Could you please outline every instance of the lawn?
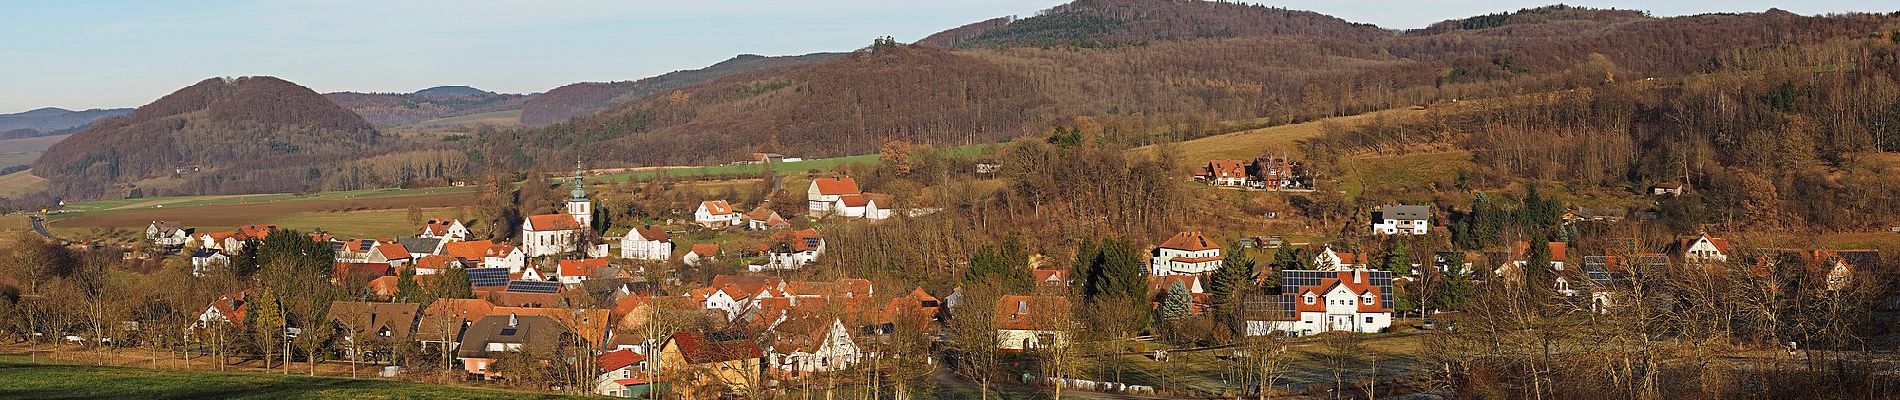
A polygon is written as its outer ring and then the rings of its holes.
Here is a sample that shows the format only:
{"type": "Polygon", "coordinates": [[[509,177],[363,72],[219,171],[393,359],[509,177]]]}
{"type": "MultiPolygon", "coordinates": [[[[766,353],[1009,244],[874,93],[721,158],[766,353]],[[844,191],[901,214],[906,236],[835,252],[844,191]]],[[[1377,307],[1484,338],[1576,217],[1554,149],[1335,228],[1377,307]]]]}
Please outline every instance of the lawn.
{"type": "MultiPolygon", "coordinates": [[[[1177,393],[1185,391],[1206,395],[1245,393],[1250,390],[1237,386],[1239,378],[1235,362],[1225,358],[1234,352],[1230,348],[1203,351],[1171,353],[1169,361],[1156,361],[1145,355],[1127,355],[1085,358],[1079,365],[1078,372],[1083,378],[1104,381],[1119,381],[1129,384],[1152,386],[1160,391],[1177,393]]],[[[1423,340],[1417,336],[1367,335],[1354,352],[1362,357],[1350,360],[1343,372],[1348,383],[1369,372],[1368,365],[1376,359],[1382,380],[1401,375],[1398,371],[1412,368],[1423,340]]],[[[1282,375],[1276,386],[1281,390],[1300,390],[1309,386],[1329,387],[1334,383],[1328,355],[1336,350],[1313,338],[1303,338],[1291,343],[1283,362],[1282,375]]]]}
{"type": "MultiPolygon", "coordinates": [[[[319,229],[341,238],[385,238],[415,235],[419,225],[410,223],[406,209],[390,209],[388,210],[369,210],[338,212],[332,211],[302,212],[284,215],[265,222],[285,228],[307,231],[319,229]]],[[[444,208],[420,208],[426,216],[452,216],[456,209],[443,207],[444,208]]]]}
{"type": "Polygon", "coordinates": [[[483,125],[490,125],[500,128],[519,127],[522,110],[505,110],[436,119],[384,129],[389,132],[437,132],[472,131],[483,125]]]}
{"type": "Polygon", "coordinates": [[[554,395],[464,387],[433,385],[387,380],[330,378],[243,372],[216,372],[182,371],[68,364],[29,360],[20,356],[0,356],[0,399],[87,399],[110,398],[171,399],[204,398],[307,399],[357,398],[362,399],[493,399],[562,398],[554,395]]]}
{"type": "MultiPolygon", "coordinates": [[[[4,197],[15,196],[32,192],[43,188],[46,181],[45,179],[32,175],[30,171],[20,171],[13,173],[4,175],[0,175],[0,197],[4,197]]],[[[8,165],[0,161],[0,166],[8,165]]]]}
{"type": "MultiPolygon", "coordinates": [[[[1422,115],[1427,111],[1404,109],[1394,109],[1350,116],[1332,118],[1302,123],[1276,126],[1242,131],[1185,141],[1175,145],[1180,150],[1179,159],[1188,165],[1203,165],[1207,160],[1222,159],[1235,159],[1250,160],[1260,156],[1271,150],[1277,154],[1290,155],[1300,159],[1296,147],[1299,140],[1316,137],[1324,133],[1323,126],[1328,123],[1335,123],[1350,127],[1360,125],[1379,117],[1393,118],[1422,115]]],[[[1145,146],[1134,150],[1138,152],[1153,152],[1160,146],[1145,146]]]]}
{"type": "MultiPolygon", "coordinates": [[[[1451,182],[1458,172],[1471,169],[1474,165],[1467,151],[1415,154],[1386,157],[1357,157],[1348,162],[1346,175],[1342,181],[1343,189],[1351,196],[1356,197],[1367,191],[1376,191],[1394,193],[1431,193],[1427,190],[1436,182],[1451,182]]],[[[1405,199],[1410,200],[1426,200],[1422,199],[1405,199]]]]}

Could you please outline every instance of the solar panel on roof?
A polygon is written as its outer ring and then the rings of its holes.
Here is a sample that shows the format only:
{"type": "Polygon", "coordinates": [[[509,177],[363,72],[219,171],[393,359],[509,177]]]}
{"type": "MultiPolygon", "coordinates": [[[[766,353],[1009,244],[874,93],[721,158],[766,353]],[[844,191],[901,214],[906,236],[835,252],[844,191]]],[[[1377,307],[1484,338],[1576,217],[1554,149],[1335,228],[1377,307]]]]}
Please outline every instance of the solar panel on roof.
{"type": "Polygon", "coordinates": [[[559,288],[559,283],[548,281],[539,281],[515,280],[507,282],[506,291],[511,292],[534,293],[556,293],[559,288]]]}
{"type": "Polygon", "coordinates": [[[507,268],[494,267],[492,268],[470,268],[466,270],[470,280],[471,286],[481,287],[490,286],[502,286],[508,284],[509,276],[507,268]]]}

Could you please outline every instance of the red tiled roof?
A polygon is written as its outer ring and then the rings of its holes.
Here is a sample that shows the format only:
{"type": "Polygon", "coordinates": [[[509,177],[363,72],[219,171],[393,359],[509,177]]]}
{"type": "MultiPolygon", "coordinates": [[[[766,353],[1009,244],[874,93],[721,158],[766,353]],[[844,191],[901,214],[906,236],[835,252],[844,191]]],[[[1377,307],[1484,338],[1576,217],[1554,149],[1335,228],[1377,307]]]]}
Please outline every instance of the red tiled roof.
{"type": "Polygon", "coordinates": [[[367,285],[371,293],[379,296],[390,297],[398,294],[398,282],[399,278],[396,276],[382,276],[371,280],[367,285]]]}
{"type": "Polygon", "coordinates": [[[453,219],[448,219],[438,218],[428,220],[422,229],[422,234],[429,235],[446,235],[455,223],[460,221],[453,219]]]}
{"type": "Polygon", "coordinates": [[[1038,285],[1055,284],[1066,286],[1069,280],[1069,270],[1047,269],[1035,269],[1031,272],[1038,285]]]}
{"type": "Polygon", "coordinates": [[[445,254],[452,257],[475,261],[479,261],[487,255],[490,247],[495,246],[490,240],[480,240],[478,241],[466,241],[452,242],[443,244],[445,254]]]}
{"type": "Polygon", "coordinates": [[[411,258],[410,254],[407,249],[400,244],[391,242],[378,245],[377,249],[385,259],[393,260],[398,260],[411,258]]]}
{"type": "Polygon", "coordinates": [[[562,260],[558,261],[557,266],[556,275],[561,276],[591,276],[595,269],[608,266],[607,260],[602,258],[587,258],[589,259],[571,260],[562,260]]]}
{"type": "Polygon", "coordinates": [[[832,178],[820,178],[813,181],[813,184],[818,188],[820,195],[834,195],[855,194],[862,193],[855,180],[849,177],[834,177],[832,178]]]}
{"type": "Polygon", "coordinates": [[[1206,170],[1210,177],[1214,177],[1218,178],[1225,177],[1242,177],[1246,175],[1245,161],[1239,160],[1210,160],[1206,170]]]}
{"type": "Polygon", "coordinates": [[[700,207],[707,210],[710,214],[719,215],[730,214],[734,213],[733,209],[727,201],[723,200],[711,200],[702,202],[700,207]]]}
{"type": "Polygon", "coordinates": [[[613,381],[614,383],[625,386],[646,384],[645,378],[635,377],[636,378],[617,379],[613,381]]]}
{"type": "Polygon", "coordinates": [[[1210,241],[1200,231],[1188,231],[1181,232],[1164,242],[1160,247],[1164,248],[1191,251],[1197,251],[1214,249],[1218,249],[1219,246],[1210,241]]]}
{"type": "MultiPolygon", "coordinates": [[[[1343,286],[1355,296],[1362,297],[1369,293],[1376,299],[1380,297],[1379,288],[1370,284],[1370,273],[1366,271],[1338,271],[1336,277],[1321,279],[1316,286],[1302,286],[1295,294],[1302,297],[1309,292],[1322,299],[1309,305],[1302,299],[1295,299],[1295,310],[1302,312],[1325,312],[1326,304],[1323,300],[1326,293],[1330,292],[1337,286],[1343,286]],[[1355,283],[1354,274],[1365,274],[1355,283]]],[[[1392,308],[1380,299],[1371,304],[1359,303],[1357,307],[1357,312],[1391,312],[1392,308]]]]}
{"type": "MultiPolygon", "coordinates": [[[[1551,261],[1561,262],[1567,259],[1567,242],[1548,242],[1547,245],[1550,252],[1551,261]]],[[[1521,259],[1527,259],[1529,253],[1530,245],[1528,241],[1516,241],[1511,245],[1515,255],[1521,259]]]]}
{"type": "Polygon", "coordinates": [[[1049,314],[1069,312],[1069,302],[1067,298],[1059,296],[1041,296],[1005,295],[998,299],[995,305],[995,323],[999,329],[1024,330],[1053,330],[1053,324],[1066,319],[1066,316],[1049,314]]]}
{"type": "MultiPolygon", "coordinates": [[[[456,262],[459,258],[446,255],[428,255],[420,258],[415,261],[417,268],[441,269],[449,268],[453,262],[456,262]]],[[[479,257],[473,260],[479,262],[479,257]]]]}
{"type": "Polygon", "coordinates": [[[358,277],[362,277],[366,279],[375,279],[376,277],[387,276],[392,273],[392,267],[386,263],[358,263],[338,262],[333,265],[333,280],[340,282],[345,282],[358,277]]]}
{"type": "Polygon", "coordinates": [[[809,245],[805,239],[810,238],[816,238],[822,240],[822,235],[817,231],[810,229],[805,230],[787,231],[779,231],[772,236],[774,240],[789,245],[792,251],[798,252],[815,249],[815,246],[809,245]]]}
{"type": "Polygon", "coordinates": [[[247,239],[265,239],[271,233],[277,229],[277,225],[247,225],[238,227],[237,233],[247,239]]]}
{"type": "Polygon", "coordinates": [[[639,354],[627,349],[621,349],[615,351],[603,353],[597,357],[598,366],[604,371],[611,371],[633,365],[646,359],[644,355],[639,354]]]}
{"type": "Polygon", "coordinates": [[[545,214],[530,216],[528,220],[534,231],[578,230],[583,228],[572,216],[565,214],[545,214]]]}
{"type": "Polygon", "coordinates": [[[709,257],[716,256],[719,251],[719,245],[715,243],[697,243],[692,245],[691,246],[691,252],[702,257],[709,257]]]}

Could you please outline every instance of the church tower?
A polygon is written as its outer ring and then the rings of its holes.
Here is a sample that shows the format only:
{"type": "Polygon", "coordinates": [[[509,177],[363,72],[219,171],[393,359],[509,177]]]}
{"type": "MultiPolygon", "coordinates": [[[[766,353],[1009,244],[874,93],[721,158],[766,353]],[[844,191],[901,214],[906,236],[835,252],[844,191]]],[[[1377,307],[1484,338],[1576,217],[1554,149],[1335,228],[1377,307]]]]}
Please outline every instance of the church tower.
{"type": "Polygon", "coordinates": [[[582,176],[583,172],[578,161],[576,171],[571,183],[572,189],[566,203],[566,212],[583,227],[591,228],[593,209],[586,193],[582,176]]]}

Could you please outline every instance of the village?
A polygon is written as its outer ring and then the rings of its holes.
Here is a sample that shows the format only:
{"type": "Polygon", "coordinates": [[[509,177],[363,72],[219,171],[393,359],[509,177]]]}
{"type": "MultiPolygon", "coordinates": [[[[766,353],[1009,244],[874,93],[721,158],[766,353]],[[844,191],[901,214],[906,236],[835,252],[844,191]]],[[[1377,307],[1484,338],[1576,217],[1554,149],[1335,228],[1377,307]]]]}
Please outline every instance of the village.
{"type": "MultiPolygon", "coordinates": [[[[1502,222],[1481,203],[1451,219],[1443,204],[1387,204],[1360,211],[1357,239],[1297,243],[1266,232],[1216,235],[1197,230],[1181,230],[1134,255],[1126,243],[1079,249],[1073,264],[1030,252],[1012,238],[970,257],[962,284],[898,286],[832,272],[819,279],[803,270],[819,261],[837,263],[824,227],[885,224],[892,219],[930,218],[939,209],[903,208],[889,195],[865,191],[844,170],[815,176],[803,192],[802,215],[785,215],[765,200],[748,208],[722,199],[701,200],[686,219],[617,227],[601,224],[582,171],[560,184],[568,190],[558,213],[522,216],[517,232],[481,236],[460,218],[429,218],[405,237],[347,238],[262,224],[202,233],[185,221],[153,221],[144,231],[145,243],[125,250],[126,260],[189,260],[190,275],[204,277],[244,269],[259,285],[241,285],[194,312],[181,344],[224,361],[249,359],[288,370],[299,360],[369,367],[382,377],[405,377],[410,369],[451,369],[456,379],[616,397],[710,398],[808,393],[818,384],[828,393],[842,381],[877,390],[890,384],[902,399],[906,381],[974,381],[987,393],[997,369],[1021,371],[1019,386],[1111,394],[1185,396],[1188,390],[1081,377],[1059,366],[1099,354],[1128,354],[1165,366],[1179,350],[1226,349],[1276,353],[1329,338],[1403,337],[1479,324],[1467,316],[1482,297],[1545,291],[1556,307],[1597,315],[1624,314],[1643,301],[1645,281],[1746,263],[1746,277],[1824,296],[1856,290],[1857,270],[1882,265],[1877,249],[1744,248],[1709,232],[1652,246],[1612,237],[1585,242],[1571,236],[1650,216],[1616,210],[1565,207],[1531,193],[1518,219],[1554,222],[1502,247],[1460,244],[1500,241],[1502,222]],[[264,257],[300,247],[321,250],[322,275],[334,301],[297,312],[288,286],[275,284],[264,257]],[[1108,337],[1086,333],[1085,324],[1108,310],[1154,317],[1108,337]],[[756,246],[682,240],[690,232],[752,238],[756,246]],[[1102,299],[1116,291],[1130,293],[1136,312],[1102,299]],[[1436,241],[1451,245],[1422,253],[1407,249],[1436,241]],[[1002,360],[1030,360],[1039,367],[1022,369],[1002,360]],[[684,272],[727,265],[710,276],[684,272]]],[[[1312,192],[1313,179],[1298,162],[1270,155],[1253,161],[1211,160],[1188,181],[1214,189],[1312,192]]],[[[65,335],[77,346],[124,346],[138,341],[137,322],[65,335]]],[[[1250,354],[1253,375],[1238,380],[1269,392],[1290,371],[1250,354]]],[[[1350,365],[1360,390],[1400,375],[1350,365]]],[[[1327,389],[1310,384],[1280,388],[1289,394],[1327,389]]],[[[1649,193],[1661,197],[1682,195],[1678,186],[1649,193]]],[[[979,174],[995,174],[1000,167],[979,162],[979,174]]]]}

